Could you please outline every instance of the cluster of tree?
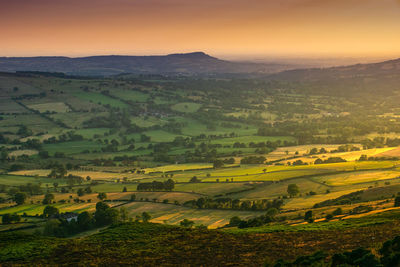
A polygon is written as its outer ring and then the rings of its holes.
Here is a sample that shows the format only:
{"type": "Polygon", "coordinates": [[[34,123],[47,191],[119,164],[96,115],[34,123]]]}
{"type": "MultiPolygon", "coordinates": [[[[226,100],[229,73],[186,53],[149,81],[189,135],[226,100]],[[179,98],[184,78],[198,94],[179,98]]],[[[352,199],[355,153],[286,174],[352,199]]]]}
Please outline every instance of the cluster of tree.
{"type": "Polygon", "coordinates": [[[173,190],[175,186],[175,182],[171,179],[166,180],[168,181],[160,182],[156,181],[145,183],[139,183],[137,187],[137,190],[140,191],[171,191],[173,190]]]}
{"type": "Polygon", "coordinates": [[[329,157],[328,159],[324,160],[323,160],[319,158],[315,160],[314,164],[323,164],[334,163],[347,162],[346,160],[340,157],[329,157]]]}
{"type": "Polygon", "coordinates": [[[263,164],[266,160],[266,158],[262,156],[249,156],[242,158],[240,162],[242,164],[263,164]]]}
{"type": "Polygon", "coordinates": [[[21,192],[26,193],[30,195],[41,195],[43,192],[40,183],[32,184],[34,183],[28,183],[24,185],[20,185],[16,188],[14,187],[9,190],[10,195],[14,195],[17,192],[21,192]]]}
{"type": "Polygon", "coordinates": [[[60,135],[57,137],[54,136],[47,139],[43,140],[43,143],[47,144],[51,144],[63,142],[72,141],[80,141],[84,140],[84,137],[82,135],[76,134],[76,133],[72,131],[68,131],[67,133],[64,133],[60,135]]]}
{"type": "Polygon", "coordinates": [[[283,204],[283,200],[276,199],[271,201],[266,199],[258,200],[243,200],[227,198],[218,198],[214,199],[206,198],[200,198],[196,200],[191,200],[184,203],[184,206],[201,209],[221,209],[244,210],[250,210],[254,211],[263,210],[267,210],[271,208],[280,209],[283,204]]]}
{"type": "Polygon", "coordinates": [[[271,209],[268,209],[266,214],[247,220],[243,220],[236,216],[231,218],[229,223],[228,226],[233,227],[243,228],[258,227],[276,221],[276,220],[275,216],[279,213],[278,209],[274,208],[269,208],[271,209]]]}
{"type": "Polygon", "coordinates": [[[21,216],[17,214],[11,214],[7,213],[2,215],[2,223],[5,224],[9,224],[19,222],[21,221],[21,216]]]}
{"type": "Polygon", "coordinates": [[[369,157],[366,155],[361,155],[359,159],[357,160],[360,161],[387,161],[385,160],[395,161],[400,160],[400,158],[398,157],[369,157]]]}
{"type": "Polygon", "coordinates": [[[96,227],[100,227],[120,222],[128,221],[128,214],[126,208],[116,209],[112,208],[107,204],[103,202],[98,202],[96,205],[96,210],[93,216],[90,212],[83,212],[77,215],[76,219],[73,217],[68,220],[64,214],[60,214],[58,208],[50,206],[46,206],[44,210],[43,216],[48,219],[45,225],[44,231],[44,235],[61,237],[65,237],[84,231],[92,229],[96,227]]]}
{"type": "Polygon", "coordinates": [[[286,163],[289,165],[298,166],[304,165],[308,165],[307,163],[302,161],[303,160],[297,160],[295,161],[286,163]]]}
{"type": "Polygon", "coordinates": [[[77,190],[77,194],[78,196],[82,196],[86,194],[91,194],[92,192],[92,190],[90,186],[85,187],[87,188],[80,188],[77,190]]]}

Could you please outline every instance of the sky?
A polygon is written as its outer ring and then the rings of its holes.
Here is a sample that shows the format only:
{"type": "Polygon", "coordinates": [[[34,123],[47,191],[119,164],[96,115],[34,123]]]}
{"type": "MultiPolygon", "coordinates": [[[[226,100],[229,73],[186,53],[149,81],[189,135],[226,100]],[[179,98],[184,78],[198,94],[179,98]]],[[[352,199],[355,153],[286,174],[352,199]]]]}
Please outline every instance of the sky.
{"type": "Polygon", "coordinates": [[[352,57],[400,57],[400,0],[0,0],[0,56],[47,56],[52,55],[77,56],[118,54],[131,55],[141,55],[179,53],[201,51],[213,55],[245,57],[257,56],[352,57]]]}

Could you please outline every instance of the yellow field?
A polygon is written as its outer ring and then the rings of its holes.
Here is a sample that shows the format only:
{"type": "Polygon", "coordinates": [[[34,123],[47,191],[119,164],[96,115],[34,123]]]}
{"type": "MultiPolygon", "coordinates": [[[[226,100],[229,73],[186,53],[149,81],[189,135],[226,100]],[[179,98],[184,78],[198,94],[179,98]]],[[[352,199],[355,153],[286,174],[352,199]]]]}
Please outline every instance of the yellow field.
{"type": "Polygon", "coordinates": [[[215,228],[228,224],[231,217],[238,216],[243,219],[248,219],[252,217],[263,215],[264,212],[243,211],[223,210],[217,210],[195,209],[169,204],[142,202],[132,202],[122,206],[127,208],[130,216],[134,217],[145,211],[149,213],[152,217],[151,221],[157,223],[177,224],[184,219],[188,219],[194,221],[196,225],[204,224],[210,228],[215,228]]]}
{"type": "Polygon", "coordinates": [[[283,161],[281,162],[285,163],[289,162],[293,162],[297,160],[301,160],[304,162],[310,163],[314,163],[317,158],[324,159],[322,160],[327,159],[330,157],[339,157],[344,159],[348,161],[354,161],[359,159],[361,155],[367,155],[368,157],[379,156],[386,153],[390,153],[390,151],[392,151],[396,149],[396,148],[391,147],[389,148],[377,148],[365,150],[337,153],[329,153],[314,155],[307,156],[301,157],[294,159],[283,161]]]}
{"type": "Polygon", "coordinates": [[[355,184],[365,183],[391,179],[398,178],[400,179],[400,171],[366,171],[362,172],[349,173],[343,174],[331,175],[324,177],[314,178],[317,180],[331,186],[341,186],[355,184]]]}
{"type": "MultiPolygon", "coordinates": [[[[268,161],[273,161],[283,159],[287,159],[285,158],[296,156],[295,152],[298,152],[299,157],[309,153],[311,149],[315,148],[319,149],[324,148],[328,151],[334,150],[338,148],[340,146],[339,145],[317,144],[313,145],[303,145],[299,146],[281,147],[278,148],[274,151],[264,156],[266,157],[268,161]]],[[[361,147],[361,145],[357,144],[352,144],[355,146],[361,147]]]]}
{"type": "Polygon", "coordinates": [[[160,172],[180,171],[191,170],[206,169],[213,168],[213,164],[207,163],[197,163],[193,164],[177,164],[161,166],[160,167],[148,168],[145,169],[145,173],[160,172]]]}
{"type": "Polygon", "coordinates": [[[319,194],[312,196],[306,196],[289,199],[289,201],[285,203],[284,208],[289,210],[296,209],[303,209],[312,208],[314,204],[325,201],[330,199],[334,199],[346,194],[348,194],[360,190],[355,188],[355,189],[344,190],[342,191],[334,192],[327,194],[319,194]]]}

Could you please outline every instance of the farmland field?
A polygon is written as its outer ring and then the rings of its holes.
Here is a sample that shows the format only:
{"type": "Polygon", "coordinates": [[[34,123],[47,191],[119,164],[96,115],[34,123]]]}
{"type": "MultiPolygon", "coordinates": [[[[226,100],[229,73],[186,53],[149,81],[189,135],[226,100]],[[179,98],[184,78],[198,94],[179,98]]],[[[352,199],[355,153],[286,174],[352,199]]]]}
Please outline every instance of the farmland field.
{"type": "Polygon", "coordinates": [[[143,203],[139,202],[137,203],[132,203],[124,205],[132,216],[141,214],[144,211],[154,211],[150,213],[152,217],[152,222],[164,223],[173,224],[178,224],[182,220],[186,218],[194,221],[198,225],[208,225],[209,228],[216,228],[224,225],[230,220],[226,219],[235,216],[239,216],[243,218],[249,218],[263,214],[261,213],[250,212],[242,211],[213,211],[211,214],[209,210],[195,210],[178,206],[171,204],[143,203]]]}
{"type": "Polygon", "coordinates": [[[321,95],[310,85],[308,94],[298,91],[295,86],[260,80],[177,77],[153,77],[146,74],[135,76],[129,74],[107,78],[62,77],[57,74],[6,75],[0,73],[0,214],[5,223],[0,225],[2,233],[24,233],[44,235],[74,240],[90,238],[116,227],[132,224],[143,226],[171,227],[189,234],[216,229],[209,233],[238,237],[255,238],[258,234],[303,235],[299,247],[309,245],[316,233],[324,232],[336,237],[338,231],[354,231],[359,226],[368,229],[396,223],[400,188],[400,135],[397,131],[397,102],[389,98],[382,99],[386,116],[357,98],[321,95]],[[78,218],[77,224],[64,221],[69,217],[78,218]],[[364,112],[370,123],[362,124],[364,112]],[[82,218],[87,218],[88,224],[82,224],[82,218]],[[244,93],[243,88],[252,88],[244,93]]]}

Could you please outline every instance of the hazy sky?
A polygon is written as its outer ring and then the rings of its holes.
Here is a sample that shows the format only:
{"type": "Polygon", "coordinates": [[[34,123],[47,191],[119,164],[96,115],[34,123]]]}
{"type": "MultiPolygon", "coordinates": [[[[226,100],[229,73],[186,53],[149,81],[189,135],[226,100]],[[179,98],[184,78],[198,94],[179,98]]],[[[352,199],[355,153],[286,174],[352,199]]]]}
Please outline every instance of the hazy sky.
{"type": "Polygon", "coordinates": [[[128,54],[132,55],[151,54],[163,54],[177,52],[202,51],[214,55],[335,56],[387,56],[400,57],[400,0],[0,0],[0,56],[68,55],[75,56],[102,54],[128,54]]]}

